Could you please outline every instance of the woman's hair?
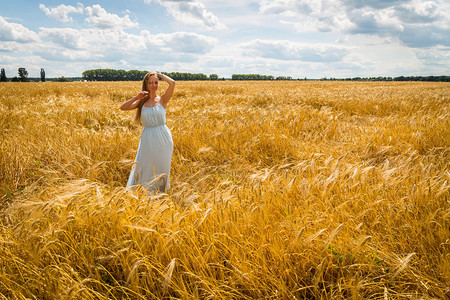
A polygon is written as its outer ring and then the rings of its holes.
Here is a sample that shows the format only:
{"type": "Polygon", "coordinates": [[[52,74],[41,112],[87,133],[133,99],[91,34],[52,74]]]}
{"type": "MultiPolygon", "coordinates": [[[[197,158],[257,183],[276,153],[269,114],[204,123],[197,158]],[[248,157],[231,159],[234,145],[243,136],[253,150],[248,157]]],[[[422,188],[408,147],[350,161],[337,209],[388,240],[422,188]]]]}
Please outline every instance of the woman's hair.
{"type": "MultiPolygon", "coordinates": [[[[145,97],[146,98],[141,99],[138,105],[134,120],[136,123],[140,124],[141,122],[141,117],[142,107],[149,96],[145,97]]],[[[151,76],[155,76],[158,77],[156,72],[150,71],[152,72],[149,72],[144,76],[142,84],[142,91],[148,91],[147,85],[148,81],[151,76]]]]}

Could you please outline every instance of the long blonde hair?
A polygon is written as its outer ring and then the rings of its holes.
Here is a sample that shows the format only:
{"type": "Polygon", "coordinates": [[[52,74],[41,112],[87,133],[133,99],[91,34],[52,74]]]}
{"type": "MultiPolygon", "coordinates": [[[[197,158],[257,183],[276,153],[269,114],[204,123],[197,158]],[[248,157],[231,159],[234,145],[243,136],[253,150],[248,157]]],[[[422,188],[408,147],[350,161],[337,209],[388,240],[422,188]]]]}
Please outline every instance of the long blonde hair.
{"type": "MultiPolygon", "coordinates": [[[[134,120],[136,123],[140,124],[141,122],[141,117],[142,107],[149,97],[149,95],[142,99],[141,99],[138,105],[134,120]]],[[[152,71],[150,72],[149,72],[144,76],[142,84],[142,91],[148,91],[147,85],[148,81],[151,76],[156,76],[158,79],[157,72],[152,71]]]]}

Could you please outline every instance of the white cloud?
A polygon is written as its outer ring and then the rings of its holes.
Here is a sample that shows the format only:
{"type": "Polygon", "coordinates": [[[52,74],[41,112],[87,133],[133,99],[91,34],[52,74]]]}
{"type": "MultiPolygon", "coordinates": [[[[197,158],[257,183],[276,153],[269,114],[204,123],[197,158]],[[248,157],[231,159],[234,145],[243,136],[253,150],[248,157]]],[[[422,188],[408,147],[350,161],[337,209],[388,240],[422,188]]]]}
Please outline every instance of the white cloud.
{"type": "Polygon", "coordinates": [[[351,0],[264,0],[259,3],[259,10],[261,14],[279,16],[278,21],[282,24],[287,24],[292,26],[300,32],[316,31],[321,32],[331,31],[338,33],[364,34],[382,36],[389,36],[397,38],[410,47],[425,47],[437,45],[448,45],[450,38],[450,2],[443,0],[436,0],[432,1],[424,0],[369,0],[365,1],[351,0]]]}
{"type": "Polygon", "coordinates": [[[423,2],[419,0],[417,4],[412,3],[412,8],[417,15],[425,17],[432,18],[438,15],[438,6],[435,2],[431,1],[427,1],[423,2]]]}
{"type": "Polygon", "coordinates": [[[70,49],[77,49],[87,45],[82,42],[82,36],[80,31],[76,29],[70,28],[42,28],[41,26],[39,35],[44,39],[50,40],[50,41],[63,46],[70,49]]]}
{"type": "Polygon", "coordinates": [[[349,49],[343,46],[327,45],[319,45],[298,43],[287,41],[276,41],[254,40],[243,45],[244,55],[251,56],[257,56],[267,58],[272,58],[282,60],[297,60],[307,62],[334,62],[341,61],[344,56],[348,53],[349,49]]]}
{"type": "Polygon", "coordinates": [[[437,46],[430,49],[416,49],[416,54],[426,68],[426,72],[425,75],[448,75],[449,70],[447,69],[450,64],[450,47],[441,46],[437,46]]]}
{"type": "Polygon", "coordinates": [[[40,35],[47,44],[46,46],[38,45],[31,50],[36,54],[42,56],[49,60],[55,61],[74,60],[80,59],[85,61],[101,59],[104,62],[109,62],[113,63],[123,60],[137,64],[149,63],[150,62],[154,64],[172,61],[189,62],[197,61],[200,54],[210,53],[218,39],[191,32],[176,32],[168,34],[158,34],[152,35],[148,30],[143,30],[138,34],[127,33],[123,30],[106,30],[95,28],[88,29],[60,28],[40,28],[40,35]]]}
{"type": "MultiPolygon", "coordinates": [[[[449,20],[450,12],[445,12],[445,8],[433,1],[414,0],[410,3],[405,4],[398,7],[396,7],[397,14],[402,21],[409,24],[430,23],[441,20],[449,20]]],[[[448,6],[447,9],[450,9],[448,6]]]]}
{"type": "Polygon", "coordinates": [[[78,7],[75,7],[70,5],[66,5],[62,4],[56,7],[52,8],[47,8],[44,4],[40,4],[39,7],[47,16],[57,20],[64,23],[73,21],[71,17],[69,17],[69,13],[78,13],[82,14],[83,12],[83,4],[79,3],[78,2],[78,7]]]}
{"type": "Polygon", "coordinates": [[[3,64],[9,64],[14,61],[16,60],[16,58],[12,56],[5,55],[1,55],[3,56],[0,56],[0,63],[3,64]]]}
{"type": "Polygon", "coordinates": [[[129,10],[127,10],[127,14],[125,16],[121,17],[116,14],[109,13],[103,8],[97,4],[90,6],[84,8],[83,4],[78,3],[78,7],[67,5],[62,4],[56,7],[52,8],[47,8],[44,4],[40,4],[39,7],[46,15],[52,18],[62,22],[70,22],[74,20],[70,17],[69,18],[69,13],[77,13],[86,15],[85,21],[93,26],[97,28],[104,29],[114,29],[129,28],[138,27],[138,23],[131,20],[129,14],[128,16],[129,10]]]}
{"type": "Polygon", "coordinates": [[[368,76],[378,77],[376,76],[396,76],[408,74],[414,68],[418,68],[420,62],[413,50],[402,44],[398,39],[390,37],[380,37],[361,34],[346,35],[346,43],[351,43],[355,46],[350,53],[343,59],[343,63],[352,67],[348,69],[347,74],[355,70],[360,74],[357,75],[363,77],[368,76]]]}
{"type": "Polygon", "coordinates": [[[394,6],[400,5],[404,3],[410,2],[412,0],[367,0],[363,1],[359,0],[340,0],[341,4],[348,8],[349,9],[357,9],[361,8],[366,7],[377,9],[383,9],[394,6]]]}
{"type": "Polygon", "coordinates": [[[207,10],[204,4],[198,1],[194,0],[182,0],[178,1],[162,0],[145,0],[146,4],[147,3],[155,2],[166,8],[169,14],[173,16],[175,20],[183,23],[201,26],[206,29],[217,29],[215,30],[225,29],[226,27],[213,13],[207,10]]]}
{"type": "Polygon", "coordinates": [[[311,13],[316,10],[320,9],[321,3],[320,1],[296,0],[264,0],[260,2],[260,12],[270,14],[281,14],[287,16],[294,16],[298,14],[306,15],[311,13]]]}
{"type": "Polygon", "coordinates": [[[174,52],[190,53],[197,54],[201,54],[209,52],[214,46],[217,42],[217,39],[191,32],[176,32],[171,34],[159,34],[154,36],[154,40],[159,40],[162,44],[161,46],[169,49],[174,52]]]}
{"type": "Polygon", "coordinates": [[[335,0],[323,0],[319,1],[311,0],[265,0],[260,3],[260,13],[265,14],[274,14],[282,16],[284,23],[291,23],[300,31],[323,31],[321,32],[344,30],[350,26],[351,24],[345,11],[345,7],[335,0]],[[290,17],[294,21],[287,21],[290,17]]]}
{"type": "Polygon", "coordinates": [[[103,8],[97,4],[90,7],[85,7],[85,12],[87,16],[86,21],[94,26],[94,27],[102,29],[112,29],[127,28],[138,27],[138,23],[131,21],[130,17],[127,14],[123,17],[119,17],[118,15],[109,13],[103,8]]]}
{"type": "Polygon", "coordinates": [[[395,12],[392,8],[381,9],[377,10],[370,8],[362,8],[353,10],[349,15],[353,25],[349,32],[354,33],[376,33],[380,35],[385,35],[390,32],[399,32],[403,31],[404,27],[401,21],[396,17],[395,12]]]}
{"type": "Polygon", "coordinates": [[[109,62],[123,58],[127,55],[134,55],[140,50],[142,51],[146,47],[142,36],[128,33],[122,30],[106,30],[95,28],[85,29],[63,28],[44,28],[40,27],[40,35],[45,43],[45,45],[38,45],[32,49],[33,53],[52,61],[76,60],[79,59],[84,61],[95,60],[101,60],[109,62]]]}
{"type": "Polygon", "coordinates": [[[440,46],[438,45],[450,46],[450,30],[439,27],[432,25],[415,24],[406,27],[406,28],[398,38],[405,44],[408,46],[416,48],[424,48],[432,46],[440,46]]]}
{"type": "Polygon", "coordinates": [[[95,28],[88,29],[60,28],[44,28],[40,27],[40,35],[44,40],[52,42],[55,47],[58,46],[62,49],[75,50],[89,49],[93,53],[97,52],[107,56],[108,51],[109,52],[127,51],[146,48],[142,36],[128,33],[122,30],[106,30],[95,28]]]}
{"type": "Polygon", "coordinates": [[[32,53],[49,61],[78,61],[87,62],[104,59],[106,57],[100,53],[94,53],[88,50],[80,50],[66,49],[55,46],[48,46],[44,49],[38,48],[32,53]]]}
{"type": "Polygon", "coordinates": [[[34,32],[30,30],[22,25],[17,23],[10,23],[4,18],[0,15],[0,41],[13,41],[21,43],[25,43],[38,41],[39,39],[38,35],[34,32]]]}
{"type": "Polygon", "coordinates": [[[128,51],[132,50],[135,51],[141,49],[145,46],[140,35],[131,34],[126,32],[122,30],[109,30],[87,29],[82,29],[82,35],[85,36],[86,42],[90,45],[99,46],[98,50],[101,51],[101,47],[111,51],[114,49],[118,50],[128,51]]]}
{"type": "Polygon", "coordinates": [[[21,51],[22,48],[23,50],[23,45],[13,41],[6,41],[8,42],[4,42],[0,43],[0,52],[16,52],[16,53],[21,51]]]}

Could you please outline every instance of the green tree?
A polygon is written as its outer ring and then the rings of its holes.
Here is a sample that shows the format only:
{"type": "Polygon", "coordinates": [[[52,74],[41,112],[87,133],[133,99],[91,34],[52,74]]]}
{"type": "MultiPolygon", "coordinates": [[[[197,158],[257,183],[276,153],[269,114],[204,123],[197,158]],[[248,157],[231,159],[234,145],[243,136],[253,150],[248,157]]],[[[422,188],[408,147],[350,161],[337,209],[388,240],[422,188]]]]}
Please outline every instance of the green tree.
{"type": "Polygon", "coordinates": [[[43,68],[42,67],[40,73],[41,77],[41,81],[44,82],[46,81],[45,76],[45,72],[43,68]]]}
{"type": "Polygon", "coordinates": [[[1,70],[0,78],[0,82],[6,82],[7,80],[6,73],[5,75],[5,70],[3,67],[1,70]]]}
{"type": "Polygon", "coordinates": [[[20,79],[21,82],[25,82],[28,81],[28,71],[24,68],[22,67],[18,69],[18,72],[20,79]]]}
{"type": "Polygon", "coordinates": [[[232,80],[274,80],[274,76],[270,75],[251,74],[232,74],[232,80]]]}
{"type": "Polygon", "coordinates": [[[70,80],[68,79],[63,76],[60,77],[54,80],[56,82],[67,82],[70,80]]]}
{"type": "Polygon", "coordinates": [[[148,71],[131,70],[130,69],[127,73],[127,80],[134,81],[138,81],[142,80],[145,75],[147,72],[148,71]]]}

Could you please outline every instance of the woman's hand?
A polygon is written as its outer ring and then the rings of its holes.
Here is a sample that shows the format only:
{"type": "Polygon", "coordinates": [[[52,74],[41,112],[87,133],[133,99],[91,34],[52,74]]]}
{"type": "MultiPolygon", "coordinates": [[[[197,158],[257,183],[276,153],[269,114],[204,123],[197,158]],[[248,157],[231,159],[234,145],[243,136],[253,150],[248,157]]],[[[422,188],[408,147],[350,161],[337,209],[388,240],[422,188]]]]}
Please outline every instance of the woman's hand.
{"type": "Polygon", "coordinates": [[[160,100],[161,105],[165,108],[167,107],[167,103],[168,103],[173,94],[175,85],[175,81],[167,75],[159,73],[156,74],[161,77],[162,80],[166,82],[169,86],[168,87],[163,95],[161,95],[160,100]]]}
{"type": "Polygon", "coordinates": [[[140,92],[139,92],[137,96],[134,97],[135,100],[140,100],[146,97],[149,93],[148,91],[142,91],[140,92]]]}
{"type": "Polygon", "coordinates": [[[131,110],[137,108],[139,105],[140,100],[141,100],[147,97],[149,93],[148,91],[141,91],[134,97],[128,100],[121,105],[120,109],[123,110],[131,110]]]}

